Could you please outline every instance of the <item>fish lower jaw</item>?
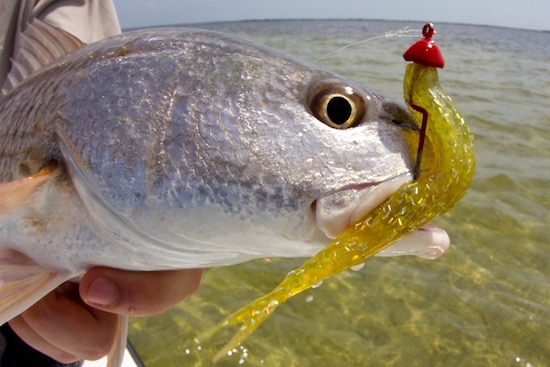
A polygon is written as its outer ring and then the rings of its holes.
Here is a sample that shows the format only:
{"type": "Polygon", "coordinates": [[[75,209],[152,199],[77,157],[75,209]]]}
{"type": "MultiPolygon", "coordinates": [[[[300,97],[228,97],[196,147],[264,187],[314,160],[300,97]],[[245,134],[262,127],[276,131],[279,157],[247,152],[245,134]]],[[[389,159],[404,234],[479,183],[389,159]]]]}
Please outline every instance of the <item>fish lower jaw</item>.
{"type": "Polygon", "coordinates": [[[327,194],[317,199],[312,206],[314,216],[318,229],[322,231],[326,237],[332,240],[352,225],[358,222],[379,205],[385,201],[400,187],[404,184],[411,181],[413,178],[411,173],[406,173],[380,183],[366,183],[344,188],[338,191],[327,194]]]}

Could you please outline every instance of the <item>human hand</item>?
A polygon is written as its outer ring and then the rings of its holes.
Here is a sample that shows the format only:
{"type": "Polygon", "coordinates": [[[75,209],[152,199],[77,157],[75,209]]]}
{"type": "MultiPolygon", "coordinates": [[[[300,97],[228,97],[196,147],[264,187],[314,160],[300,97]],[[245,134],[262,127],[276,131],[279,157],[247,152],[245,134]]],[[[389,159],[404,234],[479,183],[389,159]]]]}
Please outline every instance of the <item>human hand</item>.
{"type": "Polygon", "coordinates": [[[69,363],[82,359],[99,359],[108,353],[114,340],[115,336],[117,314],[137,316],[147,316],[161,313],[195,292],[200,281],[201,270],[189,270],[146,272],[135,272],[99,267],[91,269],[84,275],[79,284],[73,283],[66,283],[56,289],[20,315],[9,322],[10,326],[24,341],[35,349],[62,363],[69,363]]]}

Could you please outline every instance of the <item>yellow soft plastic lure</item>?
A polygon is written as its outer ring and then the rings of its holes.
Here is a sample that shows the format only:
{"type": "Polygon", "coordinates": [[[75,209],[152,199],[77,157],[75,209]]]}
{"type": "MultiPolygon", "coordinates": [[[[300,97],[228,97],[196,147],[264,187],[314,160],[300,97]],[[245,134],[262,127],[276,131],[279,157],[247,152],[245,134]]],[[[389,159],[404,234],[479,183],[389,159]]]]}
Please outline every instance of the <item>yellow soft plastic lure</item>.
{"type": "Polygon", "coordinates": [[[418,123],[421,134],[409,134],[406,138],[412,147],[418,147],[415,179],[399,188],[387,201],[380,205],[355,225],[349,228],[323,250],[300,267],[292,272],[270,293],[254,301],[228,317],[197,339],[198,342],[206,340],[223,328],[240,325],[239,329],[232,339],[215,355],[214,361],[221,359],[237,346],[273,313],[277,307],[293,296],[351,267],[363,264],[365,260],[454,206],[462,198],[470,184],[474,174],[475,158],[472,135],[462,116],[449,97],[439,85],[437,67],[443,67],[443,60],[438,48],[431,39],[434,32],[432,24],[427,24],[423,30],[424,38],[412,46],[404,55],[405,59],[414,62],[407,66],[404,81],[404,99],[418,123]]]}

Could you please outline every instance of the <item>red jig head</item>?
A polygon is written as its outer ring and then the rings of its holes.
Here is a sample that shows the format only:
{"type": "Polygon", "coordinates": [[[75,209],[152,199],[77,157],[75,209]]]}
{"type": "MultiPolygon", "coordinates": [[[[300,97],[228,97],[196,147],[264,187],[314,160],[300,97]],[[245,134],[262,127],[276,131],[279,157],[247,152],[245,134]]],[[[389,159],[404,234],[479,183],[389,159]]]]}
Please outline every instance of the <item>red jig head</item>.
{"type": "Polygon", "coordinates": [[[444,66],[444,60],[439,48],[432,39],[432,36],[436,33],[433,24],[429,23],[422,28],[423,39],[419,40],[410,47],[403,55],[404,59],[407,61],[411,61],[424,66],[430,67],[443,68],[444,66]]]}
{"type": "MultiPolygon", "coordinates": [[[[424,38],[416,42],[405,52],[403,56],[406,61],[411,61],[417,64],[427,67],[444,68],[444,60],[439,48],[431,38],[436,33],[433,24],[428,23],[423,26],[422,33],[424,38]]],[[[421,113],[422,115],[422,120],[420,132],[415,166],[413,174],[415,180],[420,177],[421,169],[421,164],[429,114],[427,110],[423,107],[414,103],[411,96],[406,97],[407,103],[412,109],[421,113]]]]}

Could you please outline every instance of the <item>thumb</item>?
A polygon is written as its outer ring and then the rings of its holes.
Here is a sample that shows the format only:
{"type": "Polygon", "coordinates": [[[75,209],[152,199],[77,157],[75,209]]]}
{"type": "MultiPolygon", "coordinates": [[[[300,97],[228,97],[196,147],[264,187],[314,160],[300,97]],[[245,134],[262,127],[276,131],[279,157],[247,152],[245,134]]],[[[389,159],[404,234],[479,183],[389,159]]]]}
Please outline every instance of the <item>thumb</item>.
{"type": "Polygon", "coordinates": [[[89,305],[100,310],[123,315],[149,316],[160,313],[173,306],[196,291],[200,281],[201,271],[197,269],[190,269],[171,271],[162,271],[140,272],[128,271],[110,268],[96,267],[86,272],[80,283],[79,290],[81,298],[89,305]]]}

